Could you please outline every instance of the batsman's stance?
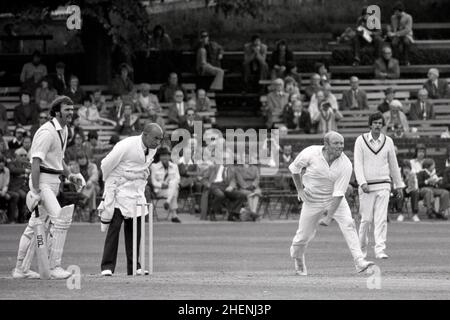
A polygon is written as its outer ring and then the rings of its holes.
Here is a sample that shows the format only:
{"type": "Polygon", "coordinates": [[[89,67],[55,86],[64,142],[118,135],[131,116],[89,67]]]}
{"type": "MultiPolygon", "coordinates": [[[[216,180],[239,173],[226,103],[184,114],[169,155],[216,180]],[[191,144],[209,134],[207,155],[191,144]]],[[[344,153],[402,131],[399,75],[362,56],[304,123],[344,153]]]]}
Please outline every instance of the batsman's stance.
{"type": "Polygon", "coordinates": [[[52,118],[38,129],[32,141],[31,154],[31,172],[29,184],[30,190],[27,196],[27,205],[32,214],[28,224],[20,239],[16,266],[12,273],[13,278],[40,278],[39,274],[29,269],[36,247],[33,233],[34,227],[43,223],[47,225],[48,235],[48,258],[38,254],[38,260],[39,266],[48,264],[42,263],[39,259],[48,259],[49,274],[52,279],[66,279],[72,274],[61,267],[61,260],[67,232],[71,224],[74,208],[74,204],[61,208],[56,197],[59,191],[60,181],[60,175],[64,175],[80,189],[85,185],[84,179],[78,175],[71,174],[63,159],[67,142],[68,132],[67,124],[71,122],[74,110],[73,102],[69,97],[59,96],[52,102],[50,113],[52,118]],[[38,202],[39,217],[36,217],[35,207],[38,202]]]}
{"type": "Polygon", "coordinates": [[[366,261],[361,250],[355,224],[352,218],[350,209],[344,196],[352,174],[352,165],[347,156],[343,153],[344,139],[339,133],[332,131],[324,135],[324,146],[311,146],[304,149],[289,166],[299,197],[303,202],[298,228],[290,249],[290,253],[295,262],[296,275],[307,275],[304,253],[308,244],[314,237],[319,220],[326,214],[328,219],[334,218],[338,223],[353,257],[357,272],[363,272],[374,262],[366,261]]]}

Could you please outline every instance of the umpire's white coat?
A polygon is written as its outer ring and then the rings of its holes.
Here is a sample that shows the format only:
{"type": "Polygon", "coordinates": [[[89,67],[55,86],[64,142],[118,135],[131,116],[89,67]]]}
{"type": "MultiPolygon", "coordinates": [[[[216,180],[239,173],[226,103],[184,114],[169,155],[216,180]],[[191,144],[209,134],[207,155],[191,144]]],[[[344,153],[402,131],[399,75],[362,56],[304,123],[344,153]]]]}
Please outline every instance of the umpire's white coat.
{"type": "MultiPolygon", "coordinates": [[[[157,149],[149,149],[149,153],[145,157],[145,147],[142,141],[142,135],[125,138],[116,144],[109,154],[102,160],[101,165],[105,187],[103,200],[98,209],[102,221],[107,222],[111,221],[115,208],[120,209],[124,217],[132,217],[137,203],[146,203],[145,192],[145,188],[149,174],[149,167],[152,162],[157,149]]],[[[140,216],[142,210],[138,209],[136,214],[140,216]]],[[[147,207],[144,214],[148,214],[147,207]]]]}

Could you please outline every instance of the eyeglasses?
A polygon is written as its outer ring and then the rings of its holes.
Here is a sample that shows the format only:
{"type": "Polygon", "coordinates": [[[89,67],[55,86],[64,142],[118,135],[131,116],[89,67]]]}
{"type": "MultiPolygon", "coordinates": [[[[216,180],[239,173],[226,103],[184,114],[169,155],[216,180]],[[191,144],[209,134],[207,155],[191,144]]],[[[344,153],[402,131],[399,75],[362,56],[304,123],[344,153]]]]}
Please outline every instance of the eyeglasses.
{"type": "Polygon", "coordinates": [[[189,113],[189,114],[186,115],[188,116],[194,116],[194,114],[193,113],[189,113]]]}
{"type": "Polygon", "coordinates": [[[209,36],[208,34],[203,34],[202,33],[201,38],[205,38],[209,36]]]}
{"type": "Polygon", "coordinates": [[[40,119],[47,119],[47,117],[40,117],[40,119]]]}

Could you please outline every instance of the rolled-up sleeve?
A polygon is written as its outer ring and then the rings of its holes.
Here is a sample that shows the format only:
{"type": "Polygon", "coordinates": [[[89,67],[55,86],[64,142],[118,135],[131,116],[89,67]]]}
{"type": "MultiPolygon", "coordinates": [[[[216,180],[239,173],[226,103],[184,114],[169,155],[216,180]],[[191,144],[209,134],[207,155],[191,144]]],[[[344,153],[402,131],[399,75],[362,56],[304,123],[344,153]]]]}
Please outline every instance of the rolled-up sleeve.
{"type": "Polygon", "coordinates": [[[303,150],[289,166],[289,169],[292,174],[300,174],[303,168],[305,168],[309,165],[310,155],[310,150],[311,149],[307,148],[303,150]]]}
{"type": "Polygon", "coordinates": [[[40,130],[36,132],[36,133],[32,143],[31,158],[31,159],[36,158],[42,159],[40,161],[44,161],[46,156],[48,153],[50,149],[53,139],[52,134],[47,130],[40,130]]]}
{"type": "Polygon", "coordinates": [[[334,184],[332,197],[336,197],[345,196],[351,177],[352,173],[352,166],[350,162],[350,161],[344,163],[343,166],[337,179],[334,184]]]}

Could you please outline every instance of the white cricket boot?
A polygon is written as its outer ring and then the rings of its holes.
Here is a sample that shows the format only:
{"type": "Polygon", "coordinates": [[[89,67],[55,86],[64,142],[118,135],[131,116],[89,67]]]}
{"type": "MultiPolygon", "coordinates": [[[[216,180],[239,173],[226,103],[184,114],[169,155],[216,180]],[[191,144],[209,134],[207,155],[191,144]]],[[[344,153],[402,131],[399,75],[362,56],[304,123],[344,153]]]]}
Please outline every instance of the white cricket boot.
{"type": "Polygon", "coordinates": [[[50,273],[51,279],[65,279],[69,278],[72,274],[71,272],[67,271],[60,267],[53,268],[55,269],[50,270],[50,273]]]}
{"type": "Polygon", "coordinates": [[[374,262],[365,260],[364,258],[360,258],[362,259],[358,259],[355,264],[356,271],[359,273],[363,272],[369,268],[370,266],[374,265],[374,262]]]}
{"type": "Polygon", "coordinates": [[[29,270],[24,272],[24,271],[18,268],[14,268],[12,272],[12,277],[15,279],[39,279],[40,277],[39,273],[35,272],[36,271],[29,270]]]}

